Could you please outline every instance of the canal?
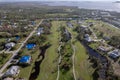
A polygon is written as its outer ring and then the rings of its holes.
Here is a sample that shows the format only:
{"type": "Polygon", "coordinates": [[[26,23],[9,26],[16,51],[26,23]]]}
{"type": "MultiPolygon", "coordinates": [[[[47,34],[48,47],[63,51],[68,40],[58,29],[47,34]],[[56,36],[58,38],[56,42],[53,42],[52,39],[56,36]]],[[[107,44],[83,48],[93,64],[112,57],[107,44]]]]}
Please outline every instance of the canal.
{"type": "Polygon", "coordinates": [[[45,57],[46,50],[50,47],[49,43],[48,45],[46,45],[42,47],[40,47],[40,51],[41,51],[35,63],[34,62],[34,66],[32,70],[33,72],[34,70],[33,74],[32,72],[29,78],[29,80],[36,80],[38,76],[40,73],[40,66],[45,57]],[[42,57],[42,58],[41,59],[41,57],[42,57]]]}

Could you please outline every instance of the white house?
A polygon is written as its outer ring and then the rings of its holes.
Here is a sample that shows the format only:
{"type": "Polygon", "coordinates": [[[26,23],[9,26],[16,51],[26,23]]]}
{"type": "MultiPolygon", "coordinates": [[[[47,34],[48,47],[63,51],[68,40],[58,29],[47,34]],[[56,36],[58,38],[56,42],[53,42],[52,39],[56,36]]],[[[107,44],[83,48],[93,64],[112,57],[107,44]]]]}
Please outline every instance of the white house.
{"type": "Polygon", "coordinates": [[[118,49],[116,49],[110,52],[108,52],[108,55],[113,58],[117,58],[120,57],[120,50],[118,49]]]}
{"type": "Polygon", "coordinates": [[[37,33],[38,37],[39,36],[43,33],[44,33],[44,28],[38,28],[37,33]]]}
{"type": "Polygon", "coordinates": [[[91,42],[93,41],[89,35],[90,34],[85,34],[84,39],[86,40],[84,41],[91,42]]]}
{"type": "Polygon", "coordinates": [[[18,75],[20,71],[19,66],[12,66],[11,68],[7,70],[3,76],[6,77],[13,77],[18,75]]]}
{"type": "Polygon", "coordinates": [[[8,49],[9,49],[15,46],[15,43],[14,42],[10,42],[10,43],[5,44],[5,48],[8,49]]]}
{"type": "Polygon", "coordinates": [[[4,80],[15,80],[13,78],[7,77],[7,78],[2,79],[4,80]]]}

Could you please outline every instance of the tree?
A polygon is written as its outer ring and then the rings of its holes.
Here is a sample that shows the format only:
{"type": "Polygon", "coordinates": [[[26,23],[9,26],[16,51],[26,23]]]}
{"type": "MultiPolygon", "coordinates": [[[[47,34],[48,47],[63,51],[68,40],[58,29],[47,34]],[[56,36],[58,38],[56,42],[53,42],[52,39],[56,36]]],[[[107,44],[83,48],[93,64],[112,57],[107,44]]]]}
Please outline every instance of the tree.
{"type": "Polygon", "coordinates": [[[112,36],[110,41],[109,44],[113,46],[115,46],[115,47],[120,49],[120,44],[119,46],[120,42],[120,35],[116,35],[118,36],[112,36]]]}

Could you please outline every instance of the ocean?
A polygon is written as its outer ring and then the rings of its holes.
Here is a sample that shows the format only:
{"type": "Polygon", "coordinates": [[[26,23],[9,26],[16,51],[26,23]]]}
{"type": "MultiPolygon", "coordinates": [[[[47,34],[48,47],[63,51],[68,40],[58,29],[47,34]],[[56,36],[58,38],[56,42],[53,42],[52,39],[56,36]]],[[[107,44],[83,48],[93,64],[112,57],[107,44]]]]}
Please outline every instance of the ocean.
{"type": "Polygon", "coordinates": [[[72,1],[74,2],[61,1],[58,1],[54,2],[46,2],[45,4],[52,6],[76,6],[80,8],[91,9],[97,9],[104,10],[113,11],[120,12],[120,3],[110,2],[92,2],[88,1],[82,2],[78,2],[72,1]]]}

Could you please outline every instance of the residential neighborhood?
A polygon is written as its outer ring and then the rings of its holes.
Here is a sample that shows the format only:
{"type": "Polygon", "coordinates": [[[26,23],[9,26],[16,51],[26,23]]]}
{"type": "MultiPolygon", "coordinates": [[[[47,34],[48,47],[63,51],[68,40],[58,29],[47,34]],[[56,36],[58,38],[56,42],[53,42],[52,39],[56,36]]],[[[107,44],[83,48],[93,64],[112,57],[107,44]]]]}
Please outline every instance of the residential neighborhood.
{"type": "MultiPolygon", "coordinates": [[[[120,80],[120,24],[119,26],[120,18],[120,13],[118,12],[106,10],[81,8],[75,6],[71,6],[63,5],[70,3],[68,2],[56,1],[56,3],[53,2],[35,1],[16,2],[1,2],[0,5],[0,80],[120,80]],[[60,7],[57,2],[62,3],[60,7]]],[[[82,3],[79,2],[74,2],[70,1],[71,3],[77,5],[82,3]]]]}

